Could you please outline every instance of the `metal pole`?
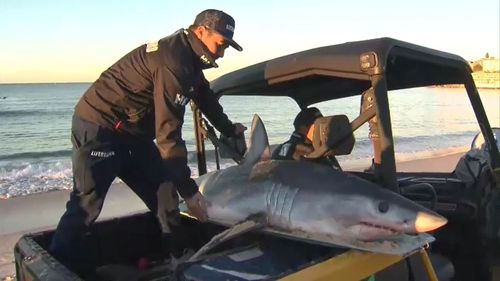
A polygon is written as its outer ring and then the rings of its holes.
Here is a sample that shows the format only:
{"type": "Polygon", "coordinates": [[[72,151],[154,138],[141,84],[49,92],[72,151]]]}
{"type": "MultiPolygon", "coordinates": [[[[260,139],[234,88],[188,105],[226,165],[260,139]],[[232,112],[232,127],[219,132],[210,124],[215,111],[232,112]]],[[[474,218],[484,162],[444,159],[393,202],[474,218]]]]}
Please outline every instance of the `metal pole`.
{"type": "Polygon", "coordinates": [[[205,150],[204,139],[205,137],[201,128],[202,124],[202,116],[201,112],[196,105],[192,102],[191,107],[193,114],[194,127],[196,143],[198,168],[199,175],[207,174],[207,168],[205,150]]]}
{"type": "Polygon", "coordinates": [[[394,152],[394,147],[390,114],[386,79],[384,75],[373,75],[371,78],[374,91],[375,101],[376,115],[378,122],[379,143],[380,149],[380,169],[375,169],[375,175],[379,183],[388,188],[398,193],[399,191],[396,174],[396,168],[394,152]]]}
{"type": "Polygon", "coordinates": [[[420,256],[425,269],[427,274],[428,278],[429,281],[439,281],[436,275],[435,271],[428,255],[426,249],[421,249],[419,252],[419,256],[420,256]]]}
{"type": "Polygon", "coordinates": [[[489,122],[478,92],[471,74],[469,72],[465,78],[465,87],[470,101],[477,119],[479,123],[480,128],[484,138],[490,145],[489,154],[490,152],[490,163],[493,174],[496,179],[497,184],[497,188],[500,188],[500,153],[498,150],[495,139],[492,133],[491,126],[489,122]]]}

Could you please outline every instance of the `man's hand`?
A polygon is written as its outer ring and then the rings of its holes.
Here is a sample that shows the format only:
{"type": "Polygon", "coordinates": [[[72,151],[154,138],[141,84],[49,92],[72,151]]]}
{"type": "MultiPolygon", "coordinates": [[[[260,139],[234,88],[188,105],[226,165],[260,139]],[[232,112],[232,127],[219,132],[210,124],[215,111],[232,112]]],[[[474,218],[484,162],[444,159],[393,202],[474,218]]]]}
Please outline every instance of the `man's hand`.
{"type": "Polygon", "coordinates": [[[185,199],[186,204],[189,210],[190,214],[197,218],[199,220],[203,222],[207,221],[208,217],[207,212],[207,203],[203,195],[199,192],[196,192],[192,197],[185,199]]]}
{"type": "Polygon", "coordinates": [[[247,129],[247,127],[240,123],[234,123],[235,128],[234,132],[236,136],[237,136],[242,133],[247,129]]]}
{"type": "Polygon", "coordinates": [[[305,156],[309,154],[314,150],[312,146],[312,145],[301,144],[297,144],[295,147],[295,151],[293,153],[292,158],[296,160],[300,160],[305,156]]]}

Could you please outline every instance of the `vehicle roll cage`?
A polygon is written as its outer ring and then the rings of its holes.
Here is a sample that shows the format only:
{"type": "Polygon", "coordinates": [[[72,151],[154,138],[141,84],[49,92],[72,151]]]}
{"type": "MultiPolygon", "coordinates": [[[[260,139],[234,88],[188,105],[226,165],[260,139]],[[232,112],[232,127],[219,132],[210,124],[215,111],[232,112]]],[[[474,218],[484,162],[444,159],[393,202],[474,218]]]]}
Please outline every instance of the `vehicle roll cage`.
{"type": "MultiPolygon", "coordinates": [[[[211,87],[217,95],[287,96],[295,100],[301,109],[315,103],[352,96],[362,96],[361,114],[373,106],[376,116],[369,118],[370,134],[374,151],[374,172],[377,182],[388,188],[396,191],[398,187],[394,151],[394,143],[388,97],[388,91],[402,89],[437,85],[458,84],[464,85],[485,141],[490,145],[491,168],[500,184],[500,155],[494,137],[478,92],[471,74],[471,69],[467,61],[458,56],[390,38],[380,38],[369,40],[352,42],[313,49],[269,60],[231,72],[211,82],[211,87]]],[[[205,148],[203,141],[208,137],[214,142],[214,132],[210,133],[198,109],[194,105],[193,109],[199,171],[201,175],[206,172],[205,148]]]]}

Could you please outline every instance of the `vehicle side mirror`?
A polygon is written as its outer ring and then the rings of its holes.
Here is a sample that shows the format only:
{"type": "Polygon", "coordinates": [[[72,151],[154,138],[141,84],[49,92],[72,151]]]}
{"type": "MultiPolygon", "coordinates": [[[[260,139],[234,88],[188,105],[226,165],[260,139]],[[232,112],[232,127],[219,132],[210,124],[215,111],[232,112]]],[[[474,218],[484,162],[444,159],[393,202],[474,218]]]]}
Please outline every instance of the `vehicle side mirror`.
{"type": "MultiPolygon", "coordinates": [[[[485,141],[484,137],[480,131],[474,138],[471,144],[471,150],[474,149],[481,149],[484,147],[485,141]]],[[[493,127],[495,128],[492,128],[493,135],[496,141],[496,144],[500,151],[500,128],[493,127]]]]}

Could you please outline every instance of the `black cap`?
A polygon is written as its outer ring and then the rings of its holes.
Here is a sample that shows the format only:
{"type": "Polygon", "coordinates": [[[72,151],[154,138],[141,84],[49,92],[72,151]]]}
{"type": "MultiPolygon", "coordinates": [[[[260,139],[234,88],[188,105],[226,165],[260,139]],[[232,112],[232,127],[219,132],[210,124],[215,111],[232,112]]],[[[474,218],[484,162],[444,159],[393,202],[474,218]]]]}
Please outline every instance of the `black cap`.
{"type": "Polygon", "coordinates": [[[307,108],[298,113],[293,123],[295,130],[298,130],[301,126],[309,127],[312,125],[317,118],[322,117],[322,115],[318,108],[314,107],[310,107],[312,108],[307,108]]]}
{"type": "Polygon", "coordinates": [[[213,9],[207,9],[198,14],[195,19],[193,25],[200,26],[204,26],[215,31],[223,36],[231,46],[237,50],[242,52],[243,48],[232,39],[234,34],[235,25],[235,21],[231,16],[227,14],[222,11],[213,9]]]}

